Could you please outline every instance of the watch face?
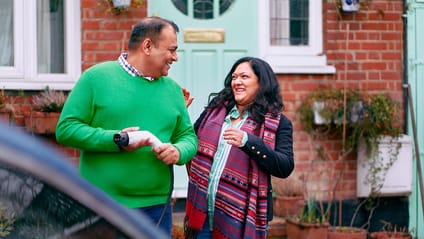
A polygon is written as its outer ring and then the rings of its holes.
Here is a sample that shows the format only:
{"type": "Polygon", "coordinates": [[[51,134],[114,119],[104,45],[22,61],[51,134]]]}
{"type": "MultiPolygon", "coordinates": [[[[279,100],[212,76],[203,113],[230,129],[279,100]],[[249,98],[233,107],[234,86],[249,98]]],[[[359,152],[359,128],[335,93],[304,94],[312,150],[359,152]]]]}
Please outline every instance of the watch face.
{"type": "Polygon", "coordinates": [[[121,146],[127,146],[129,141],[128,134],[125,132],[121,132],[119,133],[114,135],[114,141],[116,145],[121,146]]]}

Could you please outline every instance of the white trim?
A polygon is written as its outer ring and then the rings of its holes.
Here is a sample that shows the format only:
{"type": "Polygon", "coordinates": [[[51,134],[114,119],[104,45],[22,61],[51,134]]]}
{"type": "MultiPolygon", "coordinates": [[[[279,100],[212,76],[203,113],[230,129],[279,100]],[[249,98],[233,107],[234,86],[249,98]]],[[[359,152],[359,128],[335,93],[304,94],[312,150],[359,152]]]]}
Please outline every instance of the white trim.
{"type": "Polygon", "coordinates": [[[64,0],[65,48],[65,74],[37,74],[37,67],[36,10],[36,0],[14,0],[14,39],[19,39],[14,41],[14,45],[15,67],[0,67],[0,87],[6,89],[39,90],[43,89],[48,85],[51,89],[71,90],[81,73],[81,30],[80,1],[70,0],[64,0]]]}
{"type": "Polygon", "coordinates": [[[309,7],[310,20],[309,25],[309,38],[310,46],[271,46],[269,43],[270,35],[269,6],[270,8],[269,0],[258,2],[258,30],[259,56],[268,61],[276,73],[301,73],[332,74],[336,72],[335,66],[327,65],[326,57],[323,53],[322,14],[322,1],[309,0],[309,7]]]}

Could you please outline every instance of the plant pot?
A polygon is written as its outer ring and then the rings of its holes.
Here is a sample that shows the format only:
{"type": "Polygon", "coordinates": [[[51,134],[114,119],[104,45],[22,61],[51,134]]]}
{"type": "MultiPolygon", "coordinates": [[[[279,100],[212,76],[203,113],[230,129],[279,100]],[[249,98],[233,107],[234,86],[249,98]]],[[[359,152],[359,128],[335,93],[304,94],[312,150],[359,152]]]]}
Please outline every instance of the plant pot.
{"type": "Polygon", "coordinates": [[[367,231],[364,229],[353,227],[343,227],[336,226],[338,227],[329,227],[327,239],[339,239],[343,238],[344,239],[366,239],[367,237],[367,231]]]}
{"type": "Polygon", "coordinates": [[[312,103],[312,109],[314,117],[314,124],[319,125],[323,125],[328,124],[331,122],[328,120],[320,114],[320,110],[321,112],[325,107],[325,102],[323,101],[316,101],[312,103]]]}
{"type": "Polygon", "coordinates": [[[114,7],[129,7],[131,4],[131,0],[113,0],[113,3],[114,7]]]}
{"type": "Polygon", "coordinates": [[[411,239],[412,237],[410,233],[406,232],[396,232],[386,231],[382,231],[380,232],[374,232],[370,233],[370,238],[373,239],[411,239]]]}
{"type": "Polygon", "coordinates": [[[411,140],[408,135],[402,135],[401,137],[395,138],[387,136],[381,137],[376,147],[368,155],[366,147],[365,143],[360,143],[358,147],[357,172],[357,197],[369,197],[372,187],[377,187],[380,196],[402,196],[410,194],[412,191],[412,151],[411,140]],[[376,170],[377,168],[379,170],[373,173],[371,172],[376,170]]]}
{"type": "Polygon", "coordinates": [[[353,102],[349,109],[350,113],[350,121],[353,123],[357,123],[360,118],[364,107],[362,101],[355,101],[357,102],[353,102]]]}
{"type": "Polygon", "coordinates": [[[286,220],[286,225],[287,239],[327,239],[329,224],[327,223],[322,224],[300,223],[295,220],[289,219],[286,220]]]}
{"type": "Polygon", "coordinates": [[[173,223],[171,232],[172,236],[171,234],[172,239],[184,239],[185,237],[184,232],[184,228],[180,226],[174,224],[173,223]]]}
{"type": "Polygon", "coordinates": [[[54,134],[55,132],[56,127],[58,119],[59,119],[60,113],[52,112],[42,112],[34,111],[32,112],[24,113],[26,129],[31,132],[39,134],[54,134]]]}
{"type": "Polygon", "coordinates": [[[273,202],[273,214],[276,216],[280,217],[284,217],[292,215],[299,215],[304,207],[305,203],[304,197],[302,196],[280,196],[278,195],[274,197],[273,202]]]}
{"type": "Polygon", "coordinates": [[[344,12],[357,12],[359,10],[360,6],[359,0],[341,0],[341,7],[344,12]]]}

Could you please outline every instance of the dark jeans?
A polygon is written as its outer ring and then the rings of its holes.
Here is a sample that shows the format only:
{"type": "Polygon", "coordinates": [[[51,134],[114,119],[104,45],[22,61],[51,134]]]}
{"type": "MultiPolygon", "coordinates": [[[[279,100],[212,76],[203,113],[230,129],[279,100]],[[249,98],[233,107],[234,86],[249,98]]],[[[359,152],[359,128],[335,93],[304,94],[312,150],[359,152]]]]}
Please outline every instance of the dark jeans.
{"type": "Polygon", "coordinates": [[[166,204],[162,204],[158,205],[148,207],[138,208],[135,209],[141,212],[147,217],[151,219],[154,225],[161,229],[168,235],[171,237],[172,219],[171,205],[169,203],[166,209],[166,211],[159,225],[158,224],[159,221],[164,208],[166,204]]]}

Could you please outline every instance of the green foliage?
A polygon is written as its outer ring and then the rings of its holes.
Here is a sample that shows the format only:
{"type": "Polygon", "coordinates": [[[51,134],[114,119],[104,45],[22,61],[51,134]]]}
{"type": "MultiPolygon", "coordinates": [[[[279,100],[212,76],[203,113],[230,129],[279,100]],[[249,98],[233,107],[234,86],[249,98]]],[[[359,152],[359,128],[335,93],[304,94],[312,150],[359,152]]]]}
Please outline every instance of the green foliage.
{"type": "Polygon", "coordinates": [[[306,99],[305,99],[297,110],[297,115],[300,123],[303,129],[304,130],[309,133],[318,132],[332,133],[342,135],[342,127],[345,122],[347,123],[356,116],[352,115],[359,112],[352,111],[352,110],[358,102],[362,102],[362,98],[358,90],[349,90],[345,93],[339,89],[328,89],[321,87],[311,92],[306,99]],[[326,124],[320,125],[315,122],[314,109],[324,120],[326,124]],[[323,108],[315,109],[315,105],[317,102],[321,104],[323,108]],[[346,117],[344,118],[345,113],[346,117]]]}
{"type": "Polygon", "coordinates": [[[361,119],[358,123],[356,127],[361,129],[359,132],[359,136],[365,140],[367,146],[372,146],[376,140],[383,135],[388,135],[393,137],[397,137],[401,134],[400,119],[400,113],[399,104],[391,99],[388,95],[382,94],[372,96],[368,96],[364,108],[364,113],[361,119]]]}
{"type": "Polygon", "coordinates": [[[350,89],[345,93],[339,89],[325,89],[320,87],[310,93],[297,110],[297,117],[304,131],[310,134],[329,134],[336,135],[343,140],[343,148],[344,152],[349,152],[356,149],[360,141],[364,140],[369,150],[371,150],[380,136],[385,135],[396,137],[401,135],[399,103],[394,101],[386,94],[368,95],[362,94],[357,90],[350,89]],[[326,123],[322,125],[317,125],[314,121],[315,119],[313,106],[314,102],[323,102],[324,107],[317,112],[324,118],[326,123]]]}
{"type": "Polygon", "coordinates": [[[300,214],[301,215],[295,215],[290,218],[295,221],[299,224],[316,224],[320,225],[328,223],[328,219],[331,206],[331,204],[328,204],[325,208],[322,202],[316,202],[318,201],[312,199],[308,199],[306,202],[306,208],[304,208],[300,214]]]}

